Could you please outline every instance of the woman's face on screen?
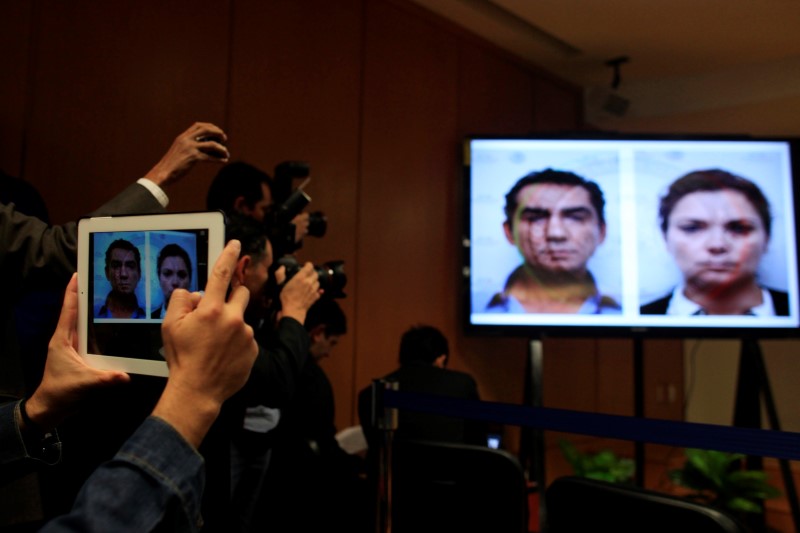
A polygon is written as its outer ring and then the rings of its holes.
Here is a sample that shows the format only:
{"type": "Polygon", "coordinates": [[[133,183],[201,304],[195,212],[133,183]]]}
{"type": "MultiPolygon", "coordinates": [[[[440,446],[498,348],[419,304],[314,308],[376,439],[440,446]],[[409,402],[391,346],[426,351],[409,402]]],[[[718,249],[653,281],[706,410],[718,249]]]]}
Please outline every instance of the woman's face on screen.
{"type": "Polygon", "coordinates": [[[183,258],[179,256],[172,256],[164,258],[159,273],[159,282],[164,295],[165,302],[168,302],[174,289],[179,288],[188,290],[191,280],[187,266],[183,258]]]}
{"type": "Polygon", "coordinates": [[[743,194],[734,190],[725,189],[717,191],[700,191],[687,194],[676,203],[670,214],[665,235],[667,248],[683,275],[686,284],[699,289],[705,289],[752,281],[768,243],[768,237],[761,218],[756,210],[743,194]]]}

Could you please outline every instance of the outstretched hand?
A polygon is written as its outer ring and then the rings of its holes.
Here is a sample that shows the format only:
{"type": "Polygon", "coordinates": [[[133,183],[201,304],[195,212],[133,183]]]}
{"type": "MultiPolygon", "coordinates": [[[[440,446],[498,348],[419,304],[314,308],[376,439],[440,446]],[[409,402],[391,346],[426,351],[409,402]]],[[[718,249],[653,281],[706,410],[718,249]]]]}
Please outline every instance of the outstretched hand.
{"type": "Polygon", "coordinates": [[[223,402],[245,385],[258,352],[252,328],[245,323],[243,315],[249,300],[249,291],[243,286],[234,287],[226,302],[226,293],[238,259],[241,246],[238,240],[231,240],[215,264],[203,296],[180,289],[174,290],[162,327],[165,355],[169,369],[169,378],[164,392],[153,414],[167,420],[191,443],[197,446],[218,414],[223,402]]]}
{"type": "Polygon", "coordinates": [[[78,338],[77,333],[78,300],[77,289],[77,275],[73,275],[67,287],[59,320],[54,334],[49,344],[43,378],[39,386],[26,404],[26,411],[33,422],[42,429],[49,430],[53,428],[75,409],[79,402],[89,389],[130,381],[128,376],[125,372],[100,370],[89,366],[83,357],[78,354],[77,349],[78,338]]]}
{"type": "Polygon", "coordinates": [[[230,156],[226,146],[227,136],[219,127],[210,123],[197,122],[177,137],[167,152],[162,158],[144,177],[163,187],[181,178],[199,161],[210,161],[222,163],[228,162],[230,156]]]}

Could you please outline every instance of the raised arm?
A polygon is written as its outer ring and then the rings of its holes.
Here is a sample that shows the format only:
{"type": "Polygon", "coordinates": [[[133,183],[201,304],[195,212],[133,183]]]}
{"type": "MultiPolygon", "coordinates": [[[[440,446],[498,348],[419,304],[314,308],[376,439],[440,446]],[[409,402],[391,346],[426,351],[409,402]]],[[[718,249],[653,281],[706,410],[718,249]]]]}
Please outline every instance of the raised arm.
{"type": "Polygon", "coordinates": [[[244,323],[243,312],[250,296],[245,287],[234,288],[226,302],[226,291],[239,254],[239,241],[230,241],[215,265],[204,296],[178,289],[174,293],[162,327],[166,358],[170,371],[166,387],[153,413],[128,440],[114,458],[96,470],[81,489],[72,512],[47,524],[42,532],[73,531],[103,531],[128,532],[151,531],[160,528],[178,531],[197,531],[203,526],[199,512],[204,482],[203,460],[196,449],[219,412],[222,402],[243,386],[251,370],[257,351],[252,329],[244,323]]]}

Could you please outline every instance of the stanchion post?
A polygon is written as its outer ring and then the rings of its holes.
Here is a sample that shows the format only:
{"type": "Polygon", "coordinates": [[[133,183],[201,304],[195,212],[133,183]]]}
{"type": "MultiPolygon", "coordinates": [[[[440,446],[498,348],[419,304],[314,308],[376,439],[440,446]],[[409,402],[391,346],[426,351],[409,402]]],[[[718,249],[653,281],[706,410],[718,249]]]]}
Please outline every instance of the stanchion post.
{"type": "Polygon", "coordinates": [[[397,410],[392,408],[384,408],[384,391],[388,389],[398,391],[398,383],[381,380],[374,380],[371,387],[371,417],[372,423],[381,433],[381,445],[378,452],[376,514],[375,531],[379,533],[391,533],[392,527],[391,515],[392,511],[392,453],[394,432],[397,428],[397,410]]]}

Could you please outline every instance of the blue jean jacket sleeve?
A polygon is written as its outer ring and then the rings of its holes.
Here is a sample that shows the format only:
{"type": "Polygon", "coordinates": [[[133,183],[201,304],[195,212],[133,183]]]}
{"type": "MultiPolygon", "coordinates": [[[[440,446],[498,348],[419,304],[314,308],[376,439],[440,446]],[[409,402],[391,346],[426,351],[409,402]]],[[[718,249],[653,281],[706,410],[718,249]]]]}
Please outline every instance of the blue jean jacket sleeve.
{"type": "Polygon", "coordinates": [[[40,465],[51,465],[59,462],[61,457],[61,444],[55,431],[42,440],[25,441],[18,425],[16,414],[20,401],[0,405],[0,483],[7,481],[28,473],[40,465]]]}
{"type": "Polygon", "coordinates": [[[71,512],[48,523],[41,532],[144,532],[156,530],[198,532],[202,525],[200,507],[205,479],[203,458],[171,425],[151,415],[132,435],[112,460],[102,465],[91,475],[82,488],[71,512]]]}

